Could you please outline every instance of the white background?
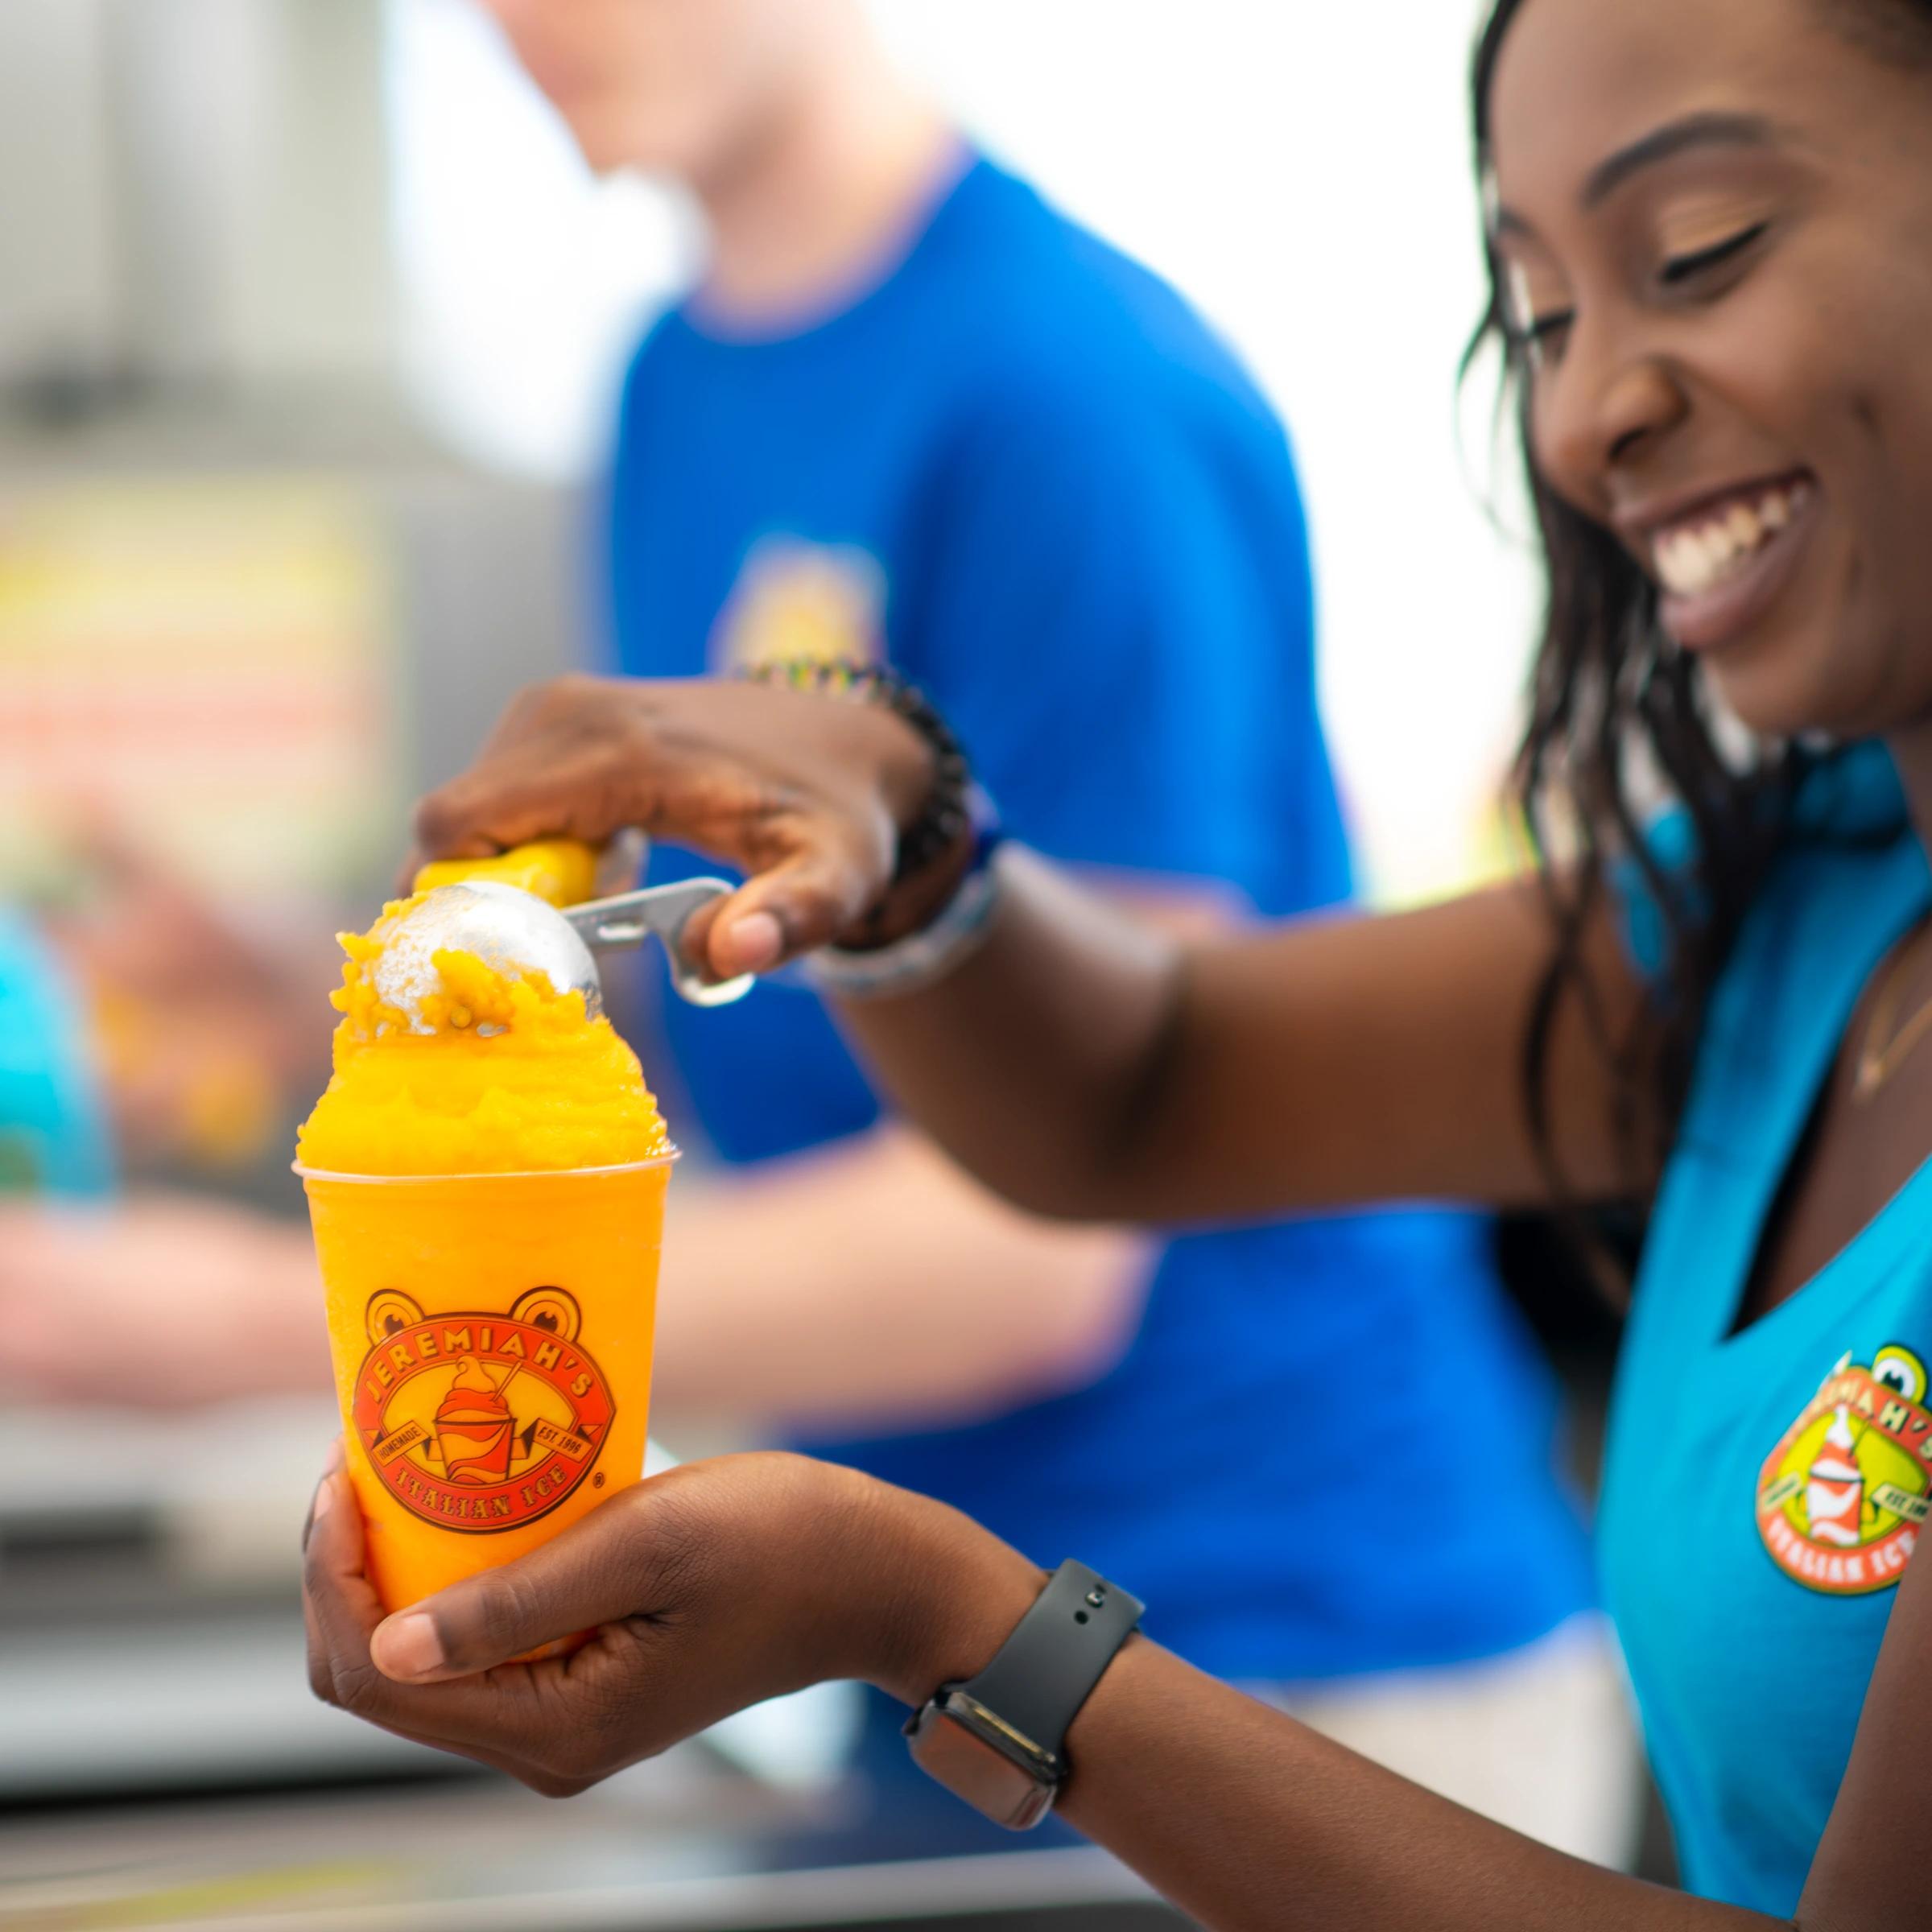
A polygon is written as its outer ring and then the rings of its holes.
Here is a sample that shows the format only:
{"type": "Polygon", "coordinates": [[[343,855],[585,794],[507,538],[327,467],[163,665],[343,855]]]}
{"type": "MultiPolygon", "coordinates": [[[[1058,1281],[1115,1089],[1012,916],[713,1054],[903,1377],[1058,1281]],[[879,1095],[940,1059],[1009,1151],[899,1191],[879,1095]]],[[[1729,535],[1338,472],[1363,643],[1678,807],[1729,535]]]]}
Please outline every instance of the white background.
{"type": "MultiPolygon", "coordinates": [[[[1465,96],[1474,0],[873,0],[889,39],[987,144],[1067,209],[1174,280],[1237,345],[1288,419],[1303,464],[1322,597],[1324,704],[1373,885],[1383,898],[1406,899],[1457,885],[1495,861],[1493,809],[1534,625],[1534,573],[1522,547],[1499,535],[1484,507],[1490,452],[1480,382],[1458,429],[1455,365],[1482,292],[1465,96]]],[[[617,366],[642,321],[689,270],[696,239],[686,210],[640,182],[592,183],[562,132],[464,0],[392,0],[392,88],[408,364],[419,394],[449,433],[485,460],[551,477],[582,473],[598,456],[617,366]]]]}

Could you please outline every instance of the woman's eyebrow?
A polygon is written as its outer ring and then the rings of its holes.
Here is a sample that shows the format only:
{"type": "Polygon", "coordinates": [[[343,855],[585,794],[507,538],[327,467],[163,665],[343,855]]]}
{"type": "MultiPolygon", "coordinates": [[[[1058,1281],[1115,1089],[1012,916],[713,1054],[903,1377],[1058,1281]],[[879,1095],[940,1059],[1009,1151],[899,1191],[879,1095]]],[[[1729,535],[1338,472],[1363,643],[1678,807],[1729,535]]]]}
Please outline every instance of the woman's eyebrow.
{"type": "Polygon", "coordinates": [[[1660,127],[1607,157],[1590,172],[1579,199],[1584,209],[1594,208],[1634,175],[1690,151],[1708,147],[1765,147],[1775,142],[1776,131],[1769,122],[1755,115],[1708,112],[1692,114],[1660,127]]]}
{"type": "MultiPolygon", "coordinates": [[[[1765,147],[1776,142],[1779,134],[1773,123],[1761,117],[1734,113],[1700,112],[1666,124],[1610,155],[1591,171],[1579,194],[1579,204],[1587,210],[1594,208],[1635,175],[1686,153],[1705,147],[1765,147]]],[[[1493,206],[1491,219],[1492,237],[1499,241],[1505,237],[1534,237],[1533,225],[1513,209],[1497,201],[1493,206]]]]}

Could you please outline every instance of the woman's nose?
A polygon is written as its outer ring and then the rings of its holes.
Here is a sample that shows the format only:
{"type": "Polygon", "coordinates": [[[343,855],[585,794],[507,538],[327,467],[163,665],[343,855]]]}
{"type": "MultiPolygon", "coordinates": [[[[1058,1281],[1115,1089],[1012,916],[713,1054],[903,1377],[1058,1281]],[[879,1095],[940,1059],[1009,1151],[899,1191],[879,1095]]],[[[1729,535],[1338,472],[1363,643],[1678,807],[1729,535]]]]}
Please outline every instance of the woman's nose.
{"type": "Polygon", "coordinates": [[[1685,394],[1665,360],[1649,353],[1591,359],[1581,342],[1575,342],[1559,365],[1537,378],[1546,388],[1539,437],[1546,472],[1578,501],[1600,498],[1614,470],[1638,459],[1683,419],[1686,407],[1685,394]]]}

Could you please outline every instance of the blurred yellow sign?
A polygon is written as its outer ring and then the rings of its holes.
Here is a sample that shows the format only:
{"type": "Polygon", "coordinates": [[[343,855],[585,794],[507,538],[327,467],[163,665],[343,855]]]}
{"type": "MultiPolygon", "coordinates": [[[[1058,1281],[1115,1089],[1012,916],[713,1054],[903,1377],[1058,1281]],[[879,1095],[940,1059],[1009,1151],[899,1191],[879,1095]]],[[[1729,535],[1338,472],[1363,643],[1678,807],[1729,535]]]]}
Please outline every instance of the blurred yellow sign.
{"type": "Polygon", "coordinates": [[[170,477],[38,487],[0,494],[0,895],[56,884],[62,828],[82,817],[111,819],[158,856],[225,892],[327,888],[359,873],[394,833],[396,787],[393,710],[397,667],[387,562],[378,521],[349,487],[306,479],[170,477]]]}

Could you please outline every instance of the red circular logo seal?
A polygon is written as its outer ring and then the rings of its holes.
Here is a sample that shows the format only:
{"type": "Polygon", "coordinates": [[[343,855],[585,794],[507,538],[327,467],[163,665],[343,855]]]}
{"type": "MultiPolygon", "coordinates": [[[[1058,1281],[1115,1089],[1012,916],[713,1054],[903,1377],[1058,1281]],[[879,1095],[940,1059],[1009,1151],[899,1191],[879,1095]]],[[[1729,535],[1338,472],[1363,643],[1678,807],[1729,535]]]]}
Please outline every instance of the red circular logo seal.
{"type": "Polygon", "coordinates": [[[545,1286],[521,1295],[506,1315],[472,1311],[427,1317],[406,1294],[386,1290],[371,1298],[366,1319],[372,1344],[358,1371],[352,1417],[375,1474],[414,1515],[448,1530],[490,1534],[529,1524],[553,1510],[591,1472],[616,1412],[605,1378],[579,1340],[580,1311],[565,1290],[545,1286]]]}
{"type": "Polygon", "coordinates": [[[1910,1349],[1893,1343],[1877,1351],[1869,1368],[1843,1356],[1764,1463],[1758,1480],[1757,1516],[1761,1536],[1771,1558],[1793,1580],[1819,1594],[1856,1596],[1888,1588],[1898,1583],[1932,1509],[1932,1419],[1924,1361],[1910,1349]]]}

